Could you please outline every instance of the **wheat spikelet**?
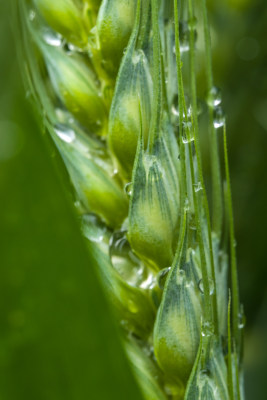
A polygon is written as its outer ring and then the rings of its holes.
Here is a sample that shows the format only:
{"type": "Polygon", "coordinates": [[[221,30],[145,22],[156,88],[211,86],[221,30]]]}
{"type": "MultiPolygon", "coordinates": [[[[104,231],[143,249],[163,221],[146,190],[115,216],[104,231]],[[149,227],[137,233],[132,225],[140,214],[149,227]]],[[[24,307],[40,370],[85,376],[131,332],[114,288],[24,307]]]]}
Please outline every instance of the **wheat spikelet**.
{"type": "Polygon", "coordinates": [[[75,191],[76,203],[89,249],[99,270],[99,274],[122,329],[126,349],[136,377],[147,400],[168,399],[241,399],[242,389],[238,377],[242,375],[242,326],[238,294],[233,223],[225,127],[219,92],[213,84],[208,18],[205,0],[200,5],[191,0],[169,2],[157,0],[57,0],[16,0],[16,7],[22,40],[25,74],[35,102],[43,114],[45,125],[63,158],[75,191]],[[212,210],[211,219],[202,166],[202,147],[207,141],[207,130],[209,140],[212,210]],[[223,137],[224,143],[226,181],[224,194],[218,146],[223,137]],[[206,74],[205,90],[198,94],[200,74],[196,72],[197,60],[204,63],[206,74]],[[198,101],[206,90],[208,96],[200,119],[198,101]],[[202,54],[196,47],[197,32],[203,30],[202,54]],[[231,273],[231,302],[228,295],[227,280],[229,265],[231,273]],[[230,247],[231,263],[227,254],[230,247]]]}

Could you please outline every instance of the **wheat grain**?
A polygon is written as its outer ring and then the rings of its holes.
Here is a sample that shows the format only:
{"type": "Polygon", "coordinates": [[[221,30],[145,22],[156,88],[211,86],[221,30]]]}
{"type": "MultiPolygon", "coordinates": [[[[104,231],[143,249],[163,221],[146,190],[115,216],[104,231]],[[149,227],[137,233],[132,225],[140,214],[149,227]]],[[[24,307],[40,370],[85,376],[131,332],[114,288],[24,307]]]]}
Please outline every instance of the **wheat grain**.
{"type": "Polygon", "coordinates": [[[200,7],[192,0],[168,2],[156,0],[59,0],[17,0],[16,5],[21,30],[25,72],[35,102],[43,114],[45,124],[62,156],[74,187],[82,222],[82,228],[108,297],[123,331],[125,346],[135,374],[147,400],[180,399],[241,399],[242,392],[238,378],[242,373],[240,311],[238,293],[229,171],[226,145],[225,120],[220,107],[221,99],[213,84],[210,41],[207,10],[205,0],[200,7]],[[209,124],[200,123],[198,112],[198,75],[195,67],[202,54],[196,50],[196,33],[204,26],[204,62],[207,80],[206,86],[209,124]],[[210,219],[209,205],[202,168],[202,153],[203,135],[209,128],[212,184],[212,219],[210,219]],[[222,177],[218,147],[223,128],[226,175],[226,212],[223,213],[222,177]],[[230,241],[233,308],[228,301],[227,277],[228,273],[228,244],[224,245],[222,239],[230,225],[230,241]]]}

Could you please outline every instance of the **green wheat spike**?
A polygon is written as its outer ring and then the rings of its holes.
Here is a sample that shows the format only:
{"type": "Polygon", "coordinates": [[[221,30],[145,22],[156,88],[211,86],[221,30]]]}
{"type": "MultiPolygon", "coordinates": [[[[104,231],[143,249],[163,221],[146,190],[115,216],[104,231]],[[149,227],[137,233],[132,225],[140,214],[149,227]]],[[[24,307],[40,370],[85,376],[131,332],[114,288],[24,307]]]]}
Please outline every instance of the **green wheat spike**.
{"type": "Polygon", "coordinates": [[[206,1],[184,0],[165,1],[157,0],[14,0],[14,10],[21,39],[18,48],[26,84],[31,92],[33,103],[42,116],[45,128],[51,136],[63,159],[74,189],[74,200],[88,248],[123,336],[123,343],[135,376],[146,400],[238,400],[243,397],[242,376],[242,337],[241,310],[239,302],[230,178],[227,154],[225,118],[218,107],[221,100],[213,82],[210,29],[206,1]],[[206,83],[207,107],[202,110],[203,119],[208,121],[210,168],[204,175],[202,166],[205,124],[200,123],[198,106],[199,96],[198,85],[200,79],[206,83]],[[202,55],[198,48],[198,33],[203,28],[205,77],[199,75],[197,65],[202,55]],[[222,168],[219,149],[224,142],[225,175],[222,168]],[[229,251],[221,244],[229,228],[229,251]],[[224,174],[227,186],[225,200],[222,194],[224,174]],[[228,297],[228,270],[231,277],[230,301],[228,297]],[[211,181],[211,189],[207,190],[205,181],[211,181]]]}

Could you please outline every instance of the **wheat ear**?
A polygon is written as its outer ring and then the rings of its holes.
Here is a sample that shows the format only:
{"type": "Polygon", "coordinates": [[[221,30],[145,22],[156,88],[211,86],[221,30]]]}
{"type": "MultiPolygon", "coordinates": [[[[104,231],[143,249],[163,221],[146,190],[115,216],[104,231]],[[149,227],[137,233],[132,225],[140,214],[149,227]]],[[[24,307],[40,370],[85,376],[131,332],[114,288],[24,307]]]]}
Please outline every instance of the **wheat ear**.
{"type": "Polygon", "coordinates": [[[108,297],[122,330],[124,344],[138,382],[146,400],[187,399],[233,400],[243,398],[242,357],[243,313],[239,303],[233,218],[226,138],[226,123],[221,104],[221,93],[213,84],[210,33],[206,1],[184,0],[173,1],[143,0],[15,0],[15,6],[21,37],[24,74],[34,102],[43,116],[44,123],[64,161],[74,189],[75,204],[81,220],[82,229],[108,297]],[[222,169],[219,149],[223,144],[225,173],[222,169]],[[228,269],[231,276],[231,288],[228,289],[228,269]],[[204,177],[203,160],[208,166],[204,177]]]}

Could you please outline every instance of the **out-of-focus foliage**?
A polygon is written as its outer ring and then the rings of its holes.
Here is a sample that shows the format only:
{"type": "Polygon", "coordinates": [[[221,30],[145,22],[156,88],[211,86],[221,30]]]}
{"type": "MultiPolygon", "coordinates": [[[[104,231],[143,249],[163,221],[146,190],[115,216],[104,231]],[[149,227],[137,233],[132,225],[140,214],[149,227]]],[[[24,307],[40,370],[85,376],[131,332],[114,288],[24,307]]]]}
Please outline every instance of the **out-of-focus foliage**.
{"type": "Polygon", "coordinates": [[[69,400],[78,399],[107,400],[123,398],[135,400],[141,398],[132,376],[125,356],[106,300],[101,289],[81,235],[71,204],[60,181],[67,178],[61,172],[61,177],[56,174],[52,164],[57,164],[57,155],[45,142],[27,104],[16,59],[14,42],[9,24],[8,2],[1,2],[0,7],[0,161],[0,383],[0,399],[5,400],[69,400]]]}
{"type": "Polygon", "coordinates": [[[213,30],[213,54],[215,83],[222,88],[224,108],[227,116],[230,166],[232,179],[239,274],[241,297],[246,311],[247,321],[246,325],[247,339],[245,343],[245,365],[246,371],[245,382],[247,399],[267,399],[266,379],[267,369],[267,353],[265,344],[267,332],[267,296],[266,239],[267,214],[266,210],[267,192],[267,170],[266,166],[267,132],[267,12],[266,2],[262,0],[209,0],[210,13],[213,30]]]}

